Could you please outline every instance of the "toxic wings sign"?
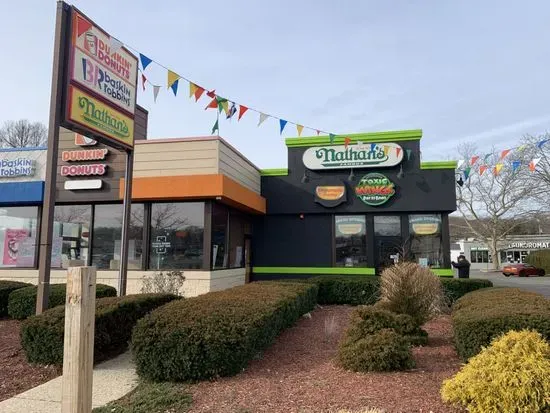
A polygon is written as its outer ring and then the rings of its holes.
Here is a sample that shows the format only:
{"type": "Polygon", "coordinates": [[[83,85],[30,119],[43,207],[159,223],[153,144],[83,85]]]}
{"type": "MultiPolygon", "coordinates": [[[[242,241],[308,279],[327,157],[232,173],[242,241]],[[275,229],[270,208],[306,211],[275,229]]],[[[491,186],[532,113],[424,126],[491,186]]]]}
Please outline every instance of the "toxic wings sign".
{"type": "Polygon", "coordinates": [[[72,129],[101,140],[107,144],[127,148],[133,148],[134,115],[136,102],[136,92],[138,61],[136,57],[123,47],[119,41],[113,38],[72,6],[71,11],[71,27],[69,51],[65,114],[66,126],[72,129]]]}

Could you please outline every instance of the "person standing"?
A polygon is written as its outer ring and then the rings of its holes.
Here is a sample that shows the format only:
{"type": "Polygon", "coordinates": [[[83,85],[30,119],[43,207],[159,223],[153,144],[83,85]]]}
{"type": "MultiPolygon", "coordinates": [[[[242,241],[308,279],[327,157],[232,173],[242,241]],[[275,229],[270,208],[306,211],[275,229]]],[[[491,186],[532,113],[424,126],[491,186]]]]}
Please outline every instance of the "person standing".
{"type": "Polygon", "coordinates": [[[470,263],[466,258],[466,257],[462,254],[458,256],[456,264],[454,261],[452,263],[453,267],[458,269],[458,274],[459,278],[469,278],[470,270],[470,263]]]}

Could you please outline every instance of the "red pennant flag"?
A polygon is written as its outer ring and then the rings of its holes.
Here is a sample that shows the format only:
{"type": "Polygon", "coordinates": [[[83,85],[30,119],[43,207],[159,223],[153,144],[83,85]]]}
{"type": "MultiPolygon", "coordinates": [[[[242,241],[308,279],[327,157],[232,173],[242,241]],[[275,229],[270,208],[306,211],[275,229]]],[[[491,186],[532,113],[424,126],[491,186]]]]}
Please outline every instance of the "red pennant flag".
{"type": "Polygon", "coordinates": [[[77,14],[76,20],[77,19],[76,25],[77,27],[77,37],[79,37],[92,28],[92,23],[87,20],[81,16],[77,14]]]}
{"type": "Polygon", "coordinates": [[[481,177],[488,168],[488,166],[486,165],[481,165],[479,168],[479,173],[481,177]]]}
{"type": "Polygon", "coordinates": [[[205,89],[197,85],[195,90],[194,95],[196,102],[197,102],[205,91],[205,89]]]}
{"type": "Polygon", "coordinates": [[[320,130],[316,130],[317,136],[319,136],[320,132],[320,130]]]}
{"type": "Polygon", "coordinates": [[[511,149],[505,149],[507,150],[503,150],[500,157],[500,160],[504,159],[511,151],[511,149]]]}
{"type": "Polygon", "coordinates": [[[474,165],[479,159],[479,156],[473,156],[470,161],[470,165],[474,165]]]}
{"type": "Polygon", "coordinates": [[[238,120],[239,122],[241,118],[248,109],[249,108],[243,105],[240,105],[239,108],[238,120]]]}
{"type": "Polygon", "coordinates": [[[213,99],[214,99],[216,95],[215,94],[215,90],[214,90],[207,92],[207,96],[213,99]]]}
{"type": "Polygon", "coordinates": [[[344,144],[347,149],[347,146],[351,143],[351,139],[349,137],[345,137],[344,140],[344,144]]]}
{"type": "Polygon", "coordinates": [[[213,98],[211,102],[205,107],[205,111],[207,109],[217,109],[218,107],[218,102],[216,98],[213,98]]]}
{"type": "Polygon", "coordinates": [[[145,75],[143,73],[142,75],[142,86],[144,91],[145,89],[145,87],[147,79],[145,75]]]}
{"type": "Polygon", "coordinates": [[[396,155],[398,158],[401,152],[401,148],[400,147],[396,147],[396,155]]]}

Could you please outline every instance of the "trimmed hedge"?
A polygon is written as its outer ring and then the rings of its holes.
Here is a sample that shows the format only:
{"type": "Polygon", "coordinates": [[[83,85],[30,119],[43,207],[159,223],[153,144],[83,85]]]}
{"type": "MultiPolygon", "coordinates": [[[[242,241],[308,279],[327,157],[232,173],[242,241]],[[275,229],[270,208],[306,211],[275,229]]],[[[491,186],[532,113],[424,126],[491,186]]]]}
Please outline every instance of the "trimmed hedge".
{"type": "Polygon", "coordinates": [[[256,282],[171,303],[156,310],[139,321],[134,329],[132,337],[132,348],[137,371],[141,377],[155,381],[177,381],[206,379],[236,374],[246,367],[247,363],[270,345],[277,335],[286,328],[292,325],[304,314],[315,308],[318,289],[316,285],[301,283],[256,282]]]}
{"type": "MultiPolygon", "coordinates": [[[[132,329],[138,320],[154,309],[178,298],[177,296],[166,294],[140,294],[121,297],[111,297],[96,299],[94,350],[94,362],[98,362],[119,354],[125,351],[131,336],[132,329]]],[[[65,312],[65,306],[59,306],[48,310],[40,315],[30,317],[22,323],[21,332],[21,343],[29,362],[41,364],[56,365],[62,365],[63,359],[65,312]]]]}
{"type": "Polygon", "coordinates": [[[26,287],[31,287],[32,284],[21,282],[4,280],[0,280],[0,317],[8,316],[8,301],[10,293],[18,289],[26,287]]]}
{"type": "MultiPolygon", "coordinates": [[[[8,313],[11,318],[22,320],[36,314],[37,286],[29,286],[31,287],[22,288],[12,292],[9,297],[8,306],[8,313]]],[[[50,309],[60,305],[64,305],[66,300],[66,284],[51,284],[49,290],[49,298],[48,305],[50,309]]],[[[116,289],[110,286],[102,284],[96,284],[96,298],[111,297],[116,296],[116,289]]]]}
{"type": "Polygon", "coordinates": [[[538,251],[534,251],[529,254],[526,258],[526,262],[537,267],[544,269],[548,276],[550,273],[550,251],[546,250],[540,250],[538,251]]]}
{"type": "Polygon", "coordinates": [[[550,301],[539,294],[528,292],[515,288],[489,288],[470,293],[458,300],[453,307],[453,321],[455,346],[460,357],[465,360],[479,353],[483,347],[488,346],[492,339],[511,330],[517,330],[530,329],[535,330],[542,334],[546,339],[550,339],[550,301]]]}
{"type": "Polygon", "coordinates": [[[311,282],[319,286],[318,299],[318,303],[324,305],[340,304],[359,305],[370,305],[376,303],[379,298],[380,277],[372,276],[318,276],[307,279],[311,282]]]}
{"type": "Polygon", "coordinates": [[[469,279],[447,278],[441,278],[441,280],[444,290],[445,295],[450,305],[461,297],[470,292],[481,289],[493,287],[493,283],[489,280],[477,279],[469,279]]]}

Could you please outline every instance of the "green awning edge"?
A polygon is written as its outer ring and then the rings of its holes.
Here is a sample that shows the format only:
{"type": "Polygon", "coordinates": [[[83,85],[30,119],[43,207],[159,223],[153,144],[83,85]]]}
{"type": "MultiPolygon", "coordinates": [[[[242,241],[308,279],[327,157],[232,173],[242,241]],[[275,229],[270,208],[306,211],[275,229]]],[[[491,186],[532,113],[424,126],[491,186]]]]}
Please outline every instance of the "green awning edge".
{"type": "Polygon", "coordinates": [[[433,162],[421,162],[420,168],[425,170],[436,169],[456,169],[458,164],[457,161],[437,161],[433,162]]]}
{"type": "Polygon", "coordinates": [[[286,168],[276,168],[274,169],[264,169],[260,170],[260,175],[263,176],[287,176],[288,174],[288,169],[286,168]]]}
{"type": "MultiPolygon", "coordinates": [[[[359,141],[366,143],[380,143],[406,141],[419,140],[422,138],[422,129],[416,129],[414,130],[391,131],[367,133],[363,133],[340,135],[336,135],[332,144],[344,144],[344,139],[349,138],[353,144],[359,141]]],[[[331,144],[329,136],[325,135],[321,136],[299,137],[286,138],[285,141],[287,147],[308,147],[324,145],[329,145],[331,144]]]]}

